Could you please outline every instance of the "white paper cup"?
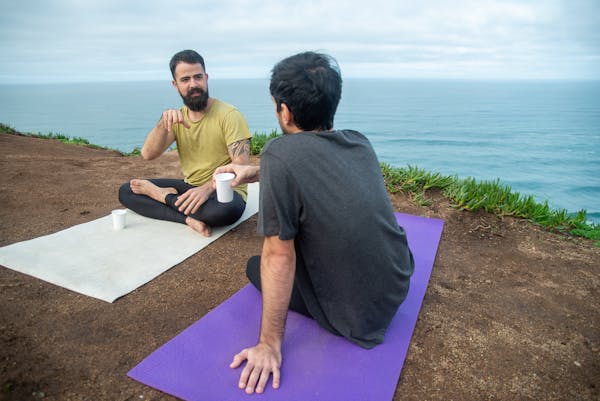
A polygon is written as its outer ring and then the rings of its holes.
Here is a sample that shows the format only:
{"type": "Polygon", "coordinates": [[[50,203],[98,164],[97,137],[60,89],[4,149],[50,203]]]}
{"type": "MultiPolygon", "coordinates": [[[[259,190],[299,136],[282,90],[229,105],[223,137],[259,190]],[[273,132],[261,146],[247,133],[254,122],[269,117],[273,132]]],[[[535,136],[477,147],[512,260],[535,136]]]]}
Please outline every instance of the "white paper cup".
{"type": "Polygon", "coordinates": [[[217,198],[217,200],[222,203],[227,203],[233,201],[233,189],[230,184],[235,176],[233,173],[221,173],[216,175],[215,175],[217,198]]]}
{"type": "Polygon", "coordinates": [[[126,223],[126,210],[124,209],[116,209],[111,212],[113,221],[113,229],[116,230],[120,230],[124,228],[126,223]]]}

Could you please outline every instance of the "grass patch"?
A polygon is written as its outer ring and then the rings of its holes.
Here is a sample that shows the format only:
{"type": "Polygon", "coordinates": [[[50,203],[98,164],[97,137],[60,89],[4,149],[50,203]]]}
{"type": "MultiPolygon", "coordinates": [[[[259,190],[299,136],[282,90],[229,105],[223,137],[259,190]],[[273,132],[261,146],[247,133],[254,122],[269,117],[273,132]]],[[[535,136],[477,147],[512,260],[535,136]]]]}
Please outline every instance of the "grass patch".
{"type": "Polygon", "coordinates": [[[272,130],[269,134],[261,132],[254,133],[251,139],[251,155],[260,155],[261,152],[264,146],[268,141],[281,135],[276,130],[272,130]]]}
{"type": "Polygon", "coordinates": [[[80,137],[72,137],[59,133],[31,133],[33,132],[24,133],[17,131],[13,128],[0,122],[0,134],[9,134],[27,136],[38,138],[57,140],[64,143],[71,144],[81,145],[97,149],[108,150],[115,151],[125,156],[137,156],[141,154],[141,149],[137,147],[132,150],[131,152],[127,153],[108,147],[92,144],[87,139],[80,137]]]}
{"type": "Polygon", "coordinates": [[[124,155],[129,156],[141,156],[141,148],[139,147],[135,147],[132,151],[124,155]]]}
{"type": "Polygon", "coordinates": [[[21,134],[18,132],[13,128],[5,124],[1,123],[0,124],[0,133],[3,133],[16,135],[21,134]]]}
{"type": "MultiPolygon", "coordinates": [[[[93,144],[84,138],[78,137],[71,137],[58,133],[22,133],[7,125],[0,123],[0,134],[8,134],[29,136],[38,138],[51,139],[57,140],[65,143],[82,145],[94,148],[115,151],[120,153],[125,156],[141,156],[141,147],[136,147],[130,152],[124,152],[114,149],[93,144]]],[[[275,130],[273,130],[269,133],[259,132],[253,134],[251,141],[251,155],[259,155],[267,141],[282,135],[275,130]]],[[[177,148],[173,146],[168,150],[174,150],[177,148]]]]}
{"type": "Polygon", "coordinates": [[[441,174],[428,172],[415,166],[410,165],[406,168],[397,168],[385,163],[380,164],[387,188],[390,193],[396,193],[401,191],[411,195],[417,204],[423,206],[427,206],[431,203],[425,197],[425,191],[429,189],[443,189],[447,187],[453,179],[452,177],[442,176],[441,174]]]}
{"type": "Polygon", "coordinates": [[[538,203],[532,195],[524,196],[511,190],[509,186],[501,183],[499,179],[491,181],[478,181],[472,178],[460,179],[455,176],[444,176],[437,173],[431,173],[413,166],[405,168],[392,167],[388,164],[381,163],[381,168],[388,191],[394,193],[401,191],[413,196],[414,201],[419,205],[428,206],[429,202],[424,195],[428,189],[438,189],[452,202],[452,206],[463,210],[474,211],[482,209],[498,216],[512,216],[526,219],[550,230],[587,238],[595,241],[594,245],[600,247],[600,225],[588,223],[586,211],[582,210],[574,214],[570,214],[564,209],[555,210],[549,207],[548,202],[538,203]]]}

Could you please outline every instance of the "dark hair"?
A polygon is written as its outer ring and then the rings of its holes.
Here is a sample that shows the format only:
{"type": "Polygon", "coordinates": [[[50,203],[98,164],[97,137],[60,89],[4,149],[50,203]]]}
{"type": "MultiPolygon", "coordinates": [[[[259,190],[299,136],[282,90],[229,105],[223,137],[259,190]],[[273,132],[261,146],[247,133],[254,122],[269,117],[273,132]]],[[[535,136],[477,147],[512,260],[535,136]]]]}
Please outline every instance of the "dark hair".
{"type": "Polygon", "coordinates": [[[178,63],[183,62],[189,64],[201,64],[204,71],[206,71],[204,60],[202,56],[193,50],[184,50],[175,54],[171,59],[169,65],[173,78],[175,78],[175,69],[178,63]]]}
{"type": "Polygon", "coordinates": [[[328,130],[333,128],[333,122],[335,113],[341,97],[342,81],[338,64],[332,57],[324,54],[312,52],[303,52],[287,58],[276,64],[272,70],[270,86],[270,92],[275,100],[278,112],[281,108],[281,104],[285,103],[292,113],[297,127],[305,131],[318,130],[328,130]]]}

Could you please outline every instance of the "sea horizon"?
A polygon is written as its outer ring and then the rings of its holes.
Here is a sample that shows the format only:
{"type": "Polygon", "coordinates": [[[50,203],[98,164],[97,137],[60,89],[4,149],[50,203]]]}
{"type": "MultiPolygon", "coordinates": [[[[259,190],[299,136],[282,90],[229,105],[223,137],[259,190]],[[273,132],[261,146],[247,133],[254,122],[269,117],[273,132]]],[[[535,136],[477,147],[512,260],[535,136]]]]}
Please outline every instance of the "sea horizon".
{"type": "MultiPolygon", "coordinates": [[[[357,81],[419,82],[445,82],[468,83],[517,83],[515,84],[542,83],[550,84],[557,83],[579,83],[600,84],[600,79],[588,78],[541,78],[537,79],[531,78],[465,78],[433,77],[429,78],[425,77],[374,77],[349,77],[343,78],[343,83],[357,81]]],[[[59,80],[44,82],[46,81],[32,82],[10,82],[0,81],[0,88],[5,87],[13,87],[52,86],[89,84],[93,85],[100,84],[142,84],[146,83],[151,84],[168,84],[170,87],[172,78],[166,75],[164,79],[143,79],[135,80],[129,79],[125,80],[111,79],[90,81],[92,80],[73,80],[65,81],[59,80]]],[[[270,77],[249,77],[213,78],[211,74],[209,81],[211,83],[217,82],[238,81],[262,81],[268,84],[270,77]]]]}
{"type": "MultiPolygon", "coordinates": [[[[574,213],[585,208],[591,221],[600,223],[600,180],[597,173],[600,169],[600,80],[492,80],[385,78],[346,78],[335,122],[336,129],[356,129],[368,137],[381,161],[399,167],[411,165],[441,174],[481,180],[498,180],[524,195],[534,195],[539,202],[547,201],[551,207],[574,213]]],[[[86,139],[91,143],[127,152],[142,145],[144,138],[165,108],[179,108],[182,101],[169,80],[159,80],[54,83],[36,84],[0,84],[0,122],[24,132],[55,133],[86,139]]],[[[237,107],[246,116],[251,133],[279,131],[268,89],[268,78],[240,78],[214,79],[209,79],[210,95],[237,107]]]]}

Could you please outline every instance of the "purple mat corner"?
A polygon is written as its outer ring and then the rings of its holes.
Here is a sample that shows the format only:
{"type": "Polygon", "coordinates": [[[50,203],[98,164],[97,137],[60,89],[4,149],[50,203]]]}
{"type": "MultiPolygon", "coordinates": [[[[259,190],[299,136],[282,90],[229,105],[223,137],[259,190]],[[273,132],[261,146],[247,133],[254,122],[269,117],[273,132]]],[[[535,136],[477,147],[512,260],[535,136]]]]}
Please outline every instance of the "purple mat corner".
{"type": "Polygon", "coordinates": [[[432,270],[443,227],[443,220],[396,213],[397,220],[406,230],[410,247],[415,259],[415,268],[408,297],[400,307],[387,333],[384,343],[370,350],[365,350],[320,328],[314,321],[293,312],[289,312],[282,351],[283,355],[280,390],[273,390],[269,385],[262,395],[249,396],[236,387],[241,370],[228,368],[233,356],[243,348],[254,345],[258,336],[261,311],[261,295],[249,284],[146,358],[128,373],[131,378],[187,401],[248,400],[250,396],[262,401],[281,400],[292,401],[379,400],[392,400],[432,270]]]}

